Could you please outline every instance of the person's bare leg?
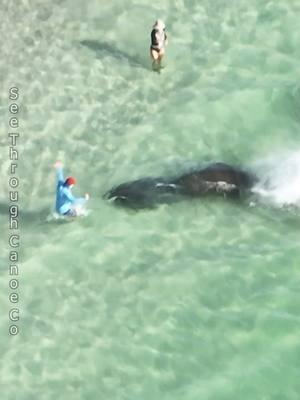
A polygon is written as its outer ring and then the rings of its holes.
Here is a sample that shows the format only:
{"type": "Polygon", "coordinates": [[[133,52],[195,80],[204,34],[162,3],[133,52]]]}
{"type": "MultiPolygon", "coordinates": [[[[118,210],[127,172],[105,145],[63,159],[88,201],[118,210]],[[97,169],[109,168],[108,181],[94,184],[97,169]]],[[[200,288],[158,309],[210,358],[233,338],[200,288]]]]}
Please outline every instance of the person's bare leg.
{"type": "Polygon", "coordinates": [[[153,61],[152,64],[152,68],[155,72],[156,71],[159,69],[159,54],[161,54],[157,51],[153,49],[150,49],[150,54],[153,61]]]}
{"type": "Polygon", "coordinates": [[[158,60],[159,68],[163,68],[163,65],[162,67],[161,62],[163,58],[165,53],[164,48],[160,49],[158,57],[158,60]]]}

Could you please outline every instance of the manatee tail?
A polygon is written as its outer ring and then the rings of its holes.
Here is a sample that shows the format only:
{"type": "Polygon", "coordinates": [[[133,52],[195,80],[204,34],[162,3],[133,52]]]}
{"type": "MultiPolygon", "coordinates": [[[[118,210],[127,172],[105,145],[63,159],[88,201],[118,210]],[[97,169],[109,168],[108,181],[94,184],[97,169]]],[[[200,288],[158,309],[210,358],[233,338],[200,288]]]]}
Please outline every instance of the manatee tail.
{"type": "Polygon", "coordinates": [[[104,198],[112,201],[118,205],[134,209],[149,208],[153,208],[159,204],[176,201],[176,195],[180,194],[178,186],[162,178],[146,178],[122,184],[113,188],[104,195],[104,198]]]}

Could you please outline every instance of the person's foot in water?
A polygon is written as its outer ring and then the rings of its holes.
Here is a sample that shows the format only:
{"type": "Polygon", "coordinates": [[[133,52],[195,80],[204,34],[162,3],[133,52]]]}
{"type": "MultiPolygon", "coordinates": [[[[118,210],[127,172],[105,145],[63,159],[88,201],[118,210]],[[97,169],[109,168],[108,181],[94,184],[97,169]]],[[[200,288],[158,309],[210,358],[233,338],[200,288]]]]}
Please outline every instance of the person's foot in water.
{"type": "Polygon", "coordinates": [[[152,70],[155,72],[160,73],[162,68],[161,63],[159,61],[155,60],[154,60],[152,64],[152,70]]]}

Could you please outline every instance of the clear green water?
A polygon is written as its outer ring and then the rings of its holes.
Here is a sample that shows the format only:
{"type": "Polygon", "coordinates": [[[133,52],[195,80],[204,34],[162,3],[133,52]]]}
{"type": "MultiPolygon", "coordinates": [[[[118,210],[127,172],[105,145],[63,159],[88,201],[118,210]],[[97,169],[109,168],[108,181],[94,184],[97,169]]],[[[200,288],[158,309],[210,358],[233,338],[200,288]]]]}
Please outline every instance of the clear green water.
{"type": "Polygon", "coordinates": [[[2,0],[0,81],[1,85],[1,156],[0,221],[1,225],[0,364],[1,400],[118,400],[162,399],[167,400],[300,400],[300,298],[299,204],[300,200],[300,82],[300,4],[298,0],[254,1],[164,0],[156,3],[148,1],[100,0],[13,1],[2,0]],[[251,203],[237,205],[218,200],[186,202],[135,213],[116,208],[101,199],[101,195],[113,185],[138,177],[178,173],[191,164],[221,160],[255,170],[269,186],[257,189],[258,194],[251,203]],[[21,98],[19,160],[21,222],[20,279],[20,335],[8,337],[7,206],[8,177],[8,87],[19,86],[21,98]],[[55,182],[52,164],[57,158],[64,162],[67,174],[75,175],[79,183],[74,194],[91,193],[90,215],[71,223],[61,223],[48,218],[53,209],[55,182]],[[166,20],[169,39],[165,70],[159,75],[150,71],[148,53],[150,28],[158,16],[166,20]]]}

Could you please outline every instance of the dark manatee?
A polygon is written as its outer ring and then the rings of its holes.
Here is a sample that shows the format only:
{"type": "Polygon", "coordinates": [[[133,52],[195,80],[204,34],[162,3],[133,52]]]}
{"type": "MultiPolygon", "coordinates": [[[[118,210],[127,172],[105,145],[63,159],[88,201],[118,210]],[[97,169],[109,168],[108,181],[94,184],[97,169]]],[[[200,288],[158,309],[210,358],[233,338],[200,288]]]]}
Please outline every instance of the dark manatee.
{"type": "Polygon", "coordinates": [[[145,178],[122,184],[112,189],[104,195],[104,198],[112,200],[118,205],[119,205],[135,209],[144,208],[154,208],[157,204],[168,203],[176,200],[176,194],[178,194],[177,187],[162,178],[145,178]]]}
{"type": "Polygon", "coordinates": [[[252,187],[256,178],[249,173],[237,168],[224,163],[213,163],[205,168],[187,173],[174,180],[173,182],[180,187],[182,193],[188,196],[202,196],[206,194],[215,193],[228,194],[235,197],[240,195],[241,192],[252,187]]]}
{"type": "Polygon", "coordinates": [[[146,208],[152,208],[159,204],[175,202],[183,198],[194,198],[212,195],[233,198],[238,198],[252,187],[256,180],[256,177],[249,173],[238,168],[222,163],[213,163],[206,167],[183,174],[177,177],[168,179],[164,178],[145,178],[125,183],[113,188],[104,195],[104,198],[114,201],[116,204],[135,209],[146,208]]]}

